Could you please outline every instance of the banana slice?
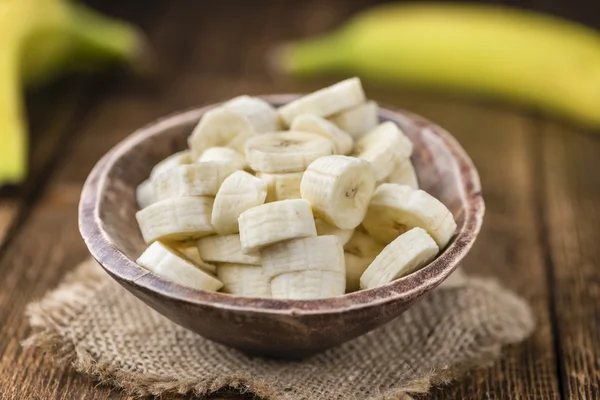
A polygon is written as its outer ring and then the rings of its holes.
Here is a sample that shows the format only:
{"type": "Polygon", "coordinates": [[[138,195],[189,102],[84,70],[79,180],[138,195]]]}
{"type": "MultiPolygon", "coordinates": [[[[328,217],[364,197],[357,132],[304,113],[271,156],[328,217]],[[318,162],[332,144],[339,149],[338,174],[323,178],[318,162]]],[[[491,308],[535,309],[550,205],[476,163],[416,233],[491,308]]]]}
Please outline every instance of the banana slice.
{"type": "Polygon", "coordinates": [[[343,249],[337,237],[332,235],[327,236],[323,236],[300,238],[286,241],[266,247],[261,250],[261,254],[263,270],[268,279],[272,279],[279,275],[292,272],[314,270],[339,272],[337,273],[345,274],[343,249]]]}
{"type": "Polygon", "coordinates": [[[167,157],[155,165],[150,174],[150,178],[152,179],[161,174],[173,168],[177,167],[181,165],[191,164],[193,162],[191,153],[188,149],[183,151],[177,152],[167,157]]]}
{"type": "Polygon", "coordinates": [[[242,213],[238,220],[243,254],[252,254],[264,247],[282,241],[302,237],[317,236],[316,229],[311,207],[308,201],[300,199],[293,199],[267,203],[250,209],[242,213]]]}
{"type": "Polygon", "coordinates": [[[223,284],[222,291],[228,293],[239,296],[250,297],[254,297],[271,298],[271,286],[269,281],[264,275],[261,267],[252,265],[240,264],[220,264],[217,269],[217,277],[223,284]]]}
{"type": "Polygon", "coordinates": [[[405,161],[396,162],[393,169],[391,173],[386,180],[387,183],[392,183],[396,184],[409,186],[414,189],[419,189],[418,181],[416,175],[415,170],[410,159],[403,160],[405,161]]]}
{"type": "Polygon", "coordinates": [[[416,190],[406,186],[385,183],[379,186],[374,194],[363,222],[363,226],[371,236],[383,243],[389,243],[398,236],[415,227],[423,228],[432,236],[440,248],[444,248],[453,235],[457,226],[451,213],[444,204],[429,194],[421,190],[416,190]]]}
{"type": "Polygon", "coordinates": [[[301,183],[300,190],[302,198],[310,202],[315,216],[341,229],[353,229],[360,224],[364,217],[375,187],[375,178],[373,170],[369,162],[351,157],[337,155],[320,158],[311,163],[304,173],[301,183]]]}
{"type": "Polygon", "coordinates": [[[196,267],[190,262],[179,256],[173,252],[166,246],[159,242],[155,242],[150,245],[136,261],[140,266],[156,274],[179,284],[198,289],[209,291],[217,291],[222,287],[222,283],[218,279],[196,267]]]}
{"type": "Polygon", "coordinates": [[[236,171],[235,166],[228,163],[214,162],[203,162],[187,165],[178,166],[156,176],[153,180],[155,195],[158,200],[174,197],[195,196],[215,196],[224,180],[231,174],[236,171]]]}
{"type": "Polygon", "coordinates": [[[339,272],[316,270],[308,270],[288,273],[280,275],[271,280],[271,290],[273,298],[284,299],[306,300],[326,298],[340,296],[345,293],[345,275],[339,272]]]}
{"type": "Polygon", "coordinates": [[[346,274],[346,292],[351,292],[355,291],[360,290],[360,278],[367,268],[373,261],[375,258],[375,256],[371,257],[364,257],[345,252],[344,254],[346,274]]]}
{"type": "Polygon", "coordinates": [[[216,273],[216,266],[205,262],[200,256],[198,249],[194,241],[185,241],[183,242],[177,242],[165,243],[168,247],[172,249],[176,254],[179,253],[190,261],[196,266],[206,272],[214,274],[216,273]]]}
{"type": "Polygon", "coordinates": [[[275,173],[283,173],[304,171],[311,162],[320,157],[330,155],[334,153],[334,143],[323,136],[312,133],[292,131],[285,131],[266,134],[256,136],[246,142],[246,155],[248,163],[253,170],[262,172],[275,173]]]}
{"type": "Polygon", "coordinates": [[[358,227],[349,241],[344,246],[344,252],[352,254],[360,257],[364,257],[373,259],[386,247],[358,227]]]}
{"type": "Polygon", "coordinates": [[[137,186],[136,191],[136,200],[138,205],[140,209],[142,209],[150,205],[155,202],[155,197],[153,184],[151,180],[147,179],[137,186]]]}
{"type": "Polygon", "coordinates": [[[308,114],[303,114],[294,118],[289,129],[295,131],[301,131],[315,133],[324,137],[334,142],[336,154],[349,154],[352,150],[353,144],[353,140],[351,136],[339,128],[331,122],[319,116],[308,114]]]}
{"type": "Polygon", "coordinates": [[[300,193],[300,185],[303,174],[303,172],[288,173],[280,174],[273,174],[261,172],[257,172],[255,175],[265,181],[267,185],[267,194],[266,201],[270,202],[289,199],[297,199],[301,198],[300,193]]]}
{"type": "Polygon", "coordinates": [[[279,129],[280,125],[278,113],[271,105],[260,99],[247,96],[241,96],[205,113],[187,141],[195,159],[206,149],[219,146],[230,147],[241,153],[245,151],[245,142],[251,137],[259,133],[271,132],[279,129]]]}
{"type": "Polygon", "coordinates": [[[253,207],[264,204],[267,194],[266,182],[244,171],[237,171],[226,178],[223,182],[215,198],[212,211],[212,224],[218,235],[225,235],[239,232],[238,218],[241,213],[253,207]]]}
{"type": "Polygon", "coordinates": [[[354,229],[341,229],[325,222],[319,219],[315,219],[315,223],[318,236],[323,236],[332,235],[337,236],[339,241],[342,246],[346,245],[353,235],[354,233],[354,229]]]}
{"type": "Polygon", "coordinates": [[[205,162],[214,161],[227,163],[232,165],[237,170],[242,170],[246,168],[247,164],[244,155],[230,148],[226,147],[211,147],[202,152],[202,153],[196,162],[205,162]]]}
{"type": "Polygon", "coordinates": [[[261,258],[259,253],[247,254],[242,253],[240,237],[237,233],[233,235],[219,236],[210,236],[197,240],[197,250],[203,259],[211,262],[240,264],[261,265],[261,258]]]}
{"type": "Polygon", "coordinates": [[[367,101],[367,102],[333,115],[327,118],[345,132],[352,136],[354,139],[358,139],[377,126],[378,122],[378,118],[379,108],[376,102],[372,101],[367,101]]]}
{"type": "Polygon", "coordinates": [[[311,114],[323,117],[327,117],[349,108],[359,105],[365,101],[365,96],[360,79],[355,77],[350,79],[345,80],[328,87],[319,90],[295,100],[277,109],[283,121],[289,126],[295,117],[302,114],[311,114]]]}
{"type": "Polygon", "coordinates": [[[411,141],[406,137],[395,123],[388,121],[379,125],[364,136],[355,143],[353,155],[358,158],[366,160],[370,162],[374,168],[377,182],[385,179],[392,171],[396,162],[405,160],[412,154],[413,146],[411,141]]]}
{"type": "Polygon", "coordinates": [[[360,289],[370,289],[383,285],[408,274],[422,267],[434,259],[439,251],[439,249],[432,237],[424,230],[420,228],[414,228],[399,236],[384,249],[369,266],[360,278],[360,289]]]}
{"type": "Polygon", "coordinates": [[[195,239],[215,233],[211,223],[211,216],[213,199],[209,197],[177,197],[163,200],[155,203],[137,212],[136,217],[138,223],[143,237],[146,243],[150,243],[156,240],[175,241],[181,241],[195,239]]]}

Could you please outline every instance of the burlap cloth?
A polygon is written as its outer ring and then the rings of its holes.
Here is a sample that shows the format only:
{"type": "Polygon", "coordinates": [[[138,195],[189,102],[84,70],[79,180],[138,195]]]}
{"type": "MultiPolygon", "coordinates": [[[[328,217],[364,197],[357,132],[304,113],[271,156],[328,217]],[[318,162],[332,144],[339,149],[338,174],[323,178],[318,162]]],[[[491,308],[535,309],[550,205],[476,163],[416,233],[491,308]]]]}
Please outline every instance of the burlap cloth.
{"type": "Polygon", "coordinates": [[[493,281],[455,275],[399,317],[381,328],[331,350],[303,361],[290,362],[253,358],[205,339],[176,325],[148,307],[109,278],[94,261],[88,260],[68,275],[58,289],[48,294],[40,302],[29,305],[27,313],[34,331],[24,345],[46,353],[54,362],[71,364],[75,370],[136,395],[161,395],[192,392],[197,395],[207,395],[226,387],[253,393],[263,398],[304,400],[315,399],[409,399],[409,393],[425,393],[433,385],[442,384],[475,366],[489,365],[499,354],[502,346],[522,341],[533,330],[533,317],[526,303],[493,281]]]}

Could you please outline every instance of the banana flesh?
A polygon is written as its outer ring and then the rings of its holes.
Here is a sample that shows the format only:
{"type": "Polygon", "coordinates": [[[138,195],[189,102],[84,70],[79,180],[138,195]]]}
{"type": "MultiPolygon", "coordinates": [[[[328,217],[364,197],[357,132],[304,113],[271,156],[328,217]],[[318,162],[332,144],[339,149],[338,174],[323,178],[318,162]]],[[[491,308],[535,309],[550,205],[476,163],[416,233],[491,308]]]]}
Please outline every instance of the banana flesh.
{"type": "Polygon", "coordinates": [[[209,291],[217,291],[222,287],[222,283],[212,275],[203,271],[188,260],[175,253],[165,245],[159,242],[154,242],[148,247],[136,261],[139,265],[156,274],[179,284],[197,289],[209,291]]]}
{"type": "Polygon", "coordinates": [[[342,130],[333,123],[323,118],[309,114],[303,114],[294,118],[290,126],[290,130],[297,131],[312,132],[326,137],[334,143],[336,154],[349,154],[353,147],[353,140],[351,136],[342,130]]]}
{"type": "MultiPolygon", "coordinates": [[[[144,267],[183,283],[190,265],[213,279],[215,272],[222,292],[238,296],[306,300],[342,295],[346,292],[377,287],[410,273],[431,261],[453,236],[456,224],[451,213],[441,202],[418,188],[416,173],[411,162],[412,144],[395,123],[389,121],[378,124],[377,103],[365,101],[359,79],[351,79],[302,97],[276,110],[259,99],[243,95],[212,110],[225,119],[216,124],[210,110],[203,116],[188,141],[193,148],[169,156],[156,165],[148,178],[135,190],[140,209],[136,215],[143,238],[150,245],[139,261],[144,267]],[[352,131],[355,139],[332,121],[352,131]],[[170,272],[165,265],[170,263],[178,264],[170,272]],[[290,125],[289,131],[281,131],[283,124],[290,125]],[[317,114],[305,114],[314,109],[317,114]]],[[[192,286],[216,290],[202,274],[192,286]]]]}
{"type": "Polygon", "coordinates": [[[389,176],[386,178],[386,182],[401,185],[405,185],[410,187],[414,189],[419,189],[418,181],[414,167],[410,159],[405,159],[405,160],[398,162],[394,165],[393,169],[389,176]]]}
{"type": "Polygon", "coordinates": [[[209,161],[211,162],[200,162],[188,165],[182,165],[168,170],[153,178],[154,192],[158,201],[172,197],[197,196],[215,196],[224,180],[230,175],[235,172],[235,166],[229,163],[209,161]]]}
{"type": "Polygon", "coordinates": [[[420,228],[414,228],[399,236],[387,246],[382,251],[368,267],[362,275],[360,279],[360,289],[367,289],[374,288],[383,285],[408,274],[430,262],[436,256],[439,251],[437,244],[426,231],[420,228]]]}
{"type": "Polygon", "coordinates": [[[216,195],[213,205],[211,222],[217,234],[222,235],[233,234],[239,232],[238,218],[241,213],[249,209],[264,204],[267,194],[266,182],[244,171],[237,171],[227,177],[221,185],[216,195]]]}
{"type": "Polygon", "coordinates": [[[343,248],[336,236],[329,235],[294,239],[266,247],[261,250],[261,255],[263,270],[268,279],[270,280],[279,275],[293,272],[314,270],[325,271],[333,271],[341,274],[345,273],[344,264],[343,248]]]}
{"type": "Polygon", "coordinates": [[[218,263],[245,264],[260,266],[262,264],[260,255],[259,253],[247,254],[243,254],[239,234],[216,236],[210,236],[197,240],[197,250],[203,259],[212,262],[218,263]]]}
{"type": "Polygon", "coordinates": [[[188,140],[189,146],[196,158],[204,151],[211,147],[230,147],[242,154],[245,150],[245,144],[247,140],[258,134],[275,131],[281,126],[277,111],[269,104],[263,100],[246,96],[241,96],[209,111],[204,115],[188,140]]]}
{"type": "Polygon", "coordinates": [[[300,190],[302,198],[310,201],[315,216],[341,229],[353,229],[360,224],[364,217],[375,187],[376,181],[374,171],[369,162],[356,158],[338,155],[319,158],[310,164],[304,173],[301,183],[300,190]]]}
{"type": "Polygon", "coordinates": [[[310,114],[322,117],[328,117],[349,108],[355,107],[364,102],[366,98],[359,78],[351,78],[317,91],[293,101],[279,108],[278,111],[283,121],[289,126],[296,117],[303,114],[310,114]]]}
{"type": "Polygon", "coordinates": [[[251,168],[256,171],[271,173],[281,173],[300,172],[305,170],[310,163],[318,158],[329,155],[334,154],[335,148],[332,141],[320,135],[308,132],[292,131],[286,131],[255,136],[246,143],[246,157],[251,168]]]}
{"type": "Polygon", "coordinates": [[[262,268],[258,266],[243,264],[235,264],[227,263],[225,264],[220,264],[217,269],[217,277],[223,284],[222,292],[228,293],[239,296],[248,297],[254,297],[267,298],[271,297],[271,285],[269,280],[264,276],[262,268]]]}
{"type": "Polygon", "coordinates": [[[295,172],[289,173],[273,174],[262,172],[257,172],[256,176],[262,179],[267,184],[267,196],[266,201],[271,202],[280,200],[295,199],[301,198],[300,191],[300,185],[302,178],[304,172],[295,172]]]}
{"type": "Polygon", "coordinates": [[[357,141],[354,150],[353,155],[357,158],[363,159],[370,162],[375,172],[375,177],[377,181],[382,181],[390,175],[396,163],[408,159],[412,153],[413,149],[412,143],[395,123],[389,121],[380,124],[357,141]]]}
{"type": "Polygon", "coordinates": [[[379,114],[379,108],[376,102],[372,101],[368,101],[328,117],[328,120],[350,135],[355,139],[358,139],[378,125],[379,121],[378,112],[379,114]]]}
{"type": "Polygon", "coordinates": [[[136,213],[136,218],[143,237],[146,243],[151,243],[157,240],[174,241],[192,240],[215,233],[214,229],[211,223],[211,218],[213,199],[209,197],[198,196],[196,197],[178,197],[170,198],[157,202],[146,207],[136,213]]]}
{"type": "Polygon", "coordinates": [[[242,249],[243,254],[252,254],[267,246],[286,240],[303,237],[317,236],[315,223],[310,203],[302,199],[291,199],[264,204],[250,209],[242,213],[238,219],[242,249]]]}
{"type": "Polygon", "coordinates": [[[421,190],[416,190],[406,186],[391,184],[382,184],[377,189],[370,203],[363,225],[369,234],[383,243],[389,243],[403,233],[415,227],[419,227],[427,231],[436,242],[440,248],[444,248],[453,235],[457,227],[451,212],[436,198],[421,190]]]}

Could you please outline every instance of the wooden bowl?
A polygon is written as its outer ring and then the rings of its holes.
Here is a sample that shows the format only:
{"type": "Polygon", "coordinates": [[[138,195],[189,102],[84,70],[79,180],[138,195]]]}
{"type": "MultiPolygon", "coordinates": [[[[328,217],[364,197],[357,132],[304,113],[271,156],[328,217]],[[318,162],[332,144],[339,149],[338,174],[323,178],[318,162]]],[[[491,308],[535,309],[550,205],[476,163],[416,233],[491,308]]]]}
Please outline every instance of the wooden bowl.
{"type": "MultiPolygon", "coordinates": [[[[363,334],[395,318],[451,274],[469,250],[478,235],[484,213],[478,174],[470,159],[455,139],[441,128],[419,116],[400,110],[380,109],[380,119],[396,122],[413,141],[415,150],[412,157],[421,187],[442,201],[453,213],[458,225],[456,235],[435,260],[421,270],[378,288],[320,300],[287,300],[247,298],[192,289],[166,280],[138,266],[135,261],[145,248],[135,217],[138,208],[135,198],[135,187],[147,178],[152,167],[163,158],[186,147],[186,139],[203,114],[214,105],[180,113],[157,121],[139,130],[116,146],[98,162],[85,183],[79,206],[79,226],[81,234],[91,254],[115,280],[144,302],[176,323],[209,339],[251,354],[285,358],[300,358],[320,352],[363,334]]],[[[271,95],[263,98],[275,105],[285,104],[298,95],[271,95]]]]}

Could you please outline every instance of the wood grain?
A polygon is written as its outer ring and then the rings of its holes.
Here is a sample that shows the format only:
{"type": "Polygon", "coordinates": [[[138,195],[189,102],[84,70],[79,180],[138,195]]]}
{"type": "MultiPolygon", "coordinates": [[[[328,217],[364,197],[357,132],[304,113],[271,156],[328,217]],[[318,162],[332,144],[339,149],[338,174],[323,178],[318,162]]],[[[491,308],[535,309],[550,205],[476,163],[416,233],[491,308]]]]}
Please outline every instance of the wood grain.
{"type": "Polygon", "coordinates": [[[552,399],[560,397],[558,379],[555,367],[556,359],[553,347],[553,339],[542,241],[537,232],[536,175],[534,154],[539,151],[534,142],[536,136],[537,124],[533,118],[495,106],[480,105],[465,101],[439,98],[427,101],[427,97],[414,95],[407,98],[389,99],[400,105],[421,113],[437,122],[452,132],[471,156],[480,173],[486,205],[486,215],[482,231],[474,247],[463,263],[465,270],[471,274],[497,277],[502,283],[527,299],[533,308],[537,326],[535,333],[524,345],[507,349],[502,360],[491,368],[473,372],[470,377],[459,383],[433,391],[432,398],[447,399],[498,399],[519,398],[552,399]]]}
{"type": "MultiPolygon", "coordinates": [[[[179,0],[164,2],[97,2],[109,11],[118,6],[125,17],[142,21],[160,60],[158,71],[149,82],[121,76],[104,85],[101,93],[86,93],[82,108],[62,119],[52,115],[53,108],[34,96],[40,103],[40,114],[32,115],[32,130],[44,144],[33,156],[43,174],[37,195],[29,196],[28,212],[18,213],[24,198],[18,197],[0,200],[0,244],[7,227],[20,215],[19,229],[12,229],[10,242],[0,256],[0,399],[124,399],[130,397],[63,368],[56,368],[36,352],[23,350],[18,343],[30,333],[22,314],[26,304],[59,283],[60,277],[87,254],[77,233],[76,216],[79,191],[88,172],[99,157],[130,132],[157,117],[170,112],[243,93],[255,94],[313,90],[334,79],[299,82],[271,76],[265,68],[264,55],[273,43],[327,30],[374,1],[306,1],[302,2],[264,1],[224,0],[217,2],[191,2],[179,0]],[[58,158],[54,149],[76,132],[76,139],[58,158]],[[57,123],[56,136],[44,137],[41,132],[57,123]]],[[[599,397],[600,363],[599,257],[598,239],[600,183],[594,173],[599,169],[600,141],[596,137],[526,115],[520,111],[446,96],[420,94],[407,89],[393,90],[367,84],[367,93],[383,102],[403,106],[431,118],[453,133],[473,157],[481,175],[488,210],[483,232],[464,266],[471,273],[495,276],[531,302],[539,326],[532,338],[523,345],[505,350],[503,360],[491,368],[475,371],[462,381],[435,390],[429,398],[452,399],[552,399],[557,398],[590,399],[599,397]]],[[[593,13],[566,10],[566,2],[527,1],[529,7],[543,6],[549,11],[592,19],[593,13]]]]}
{"type": "Polygon", "coordinates": [[[557,349],[560,355],[560,371],[564,398],[575,399],[600,399],[600,249],[598,245],[598,227],[600,223],[600,177],[597,173],[599,165],[600,143],[599,137],[574,132],[567,127],[554,124],[544,124],[541,140],[542,155],[538,171],[546,186],[540,198],[540,209],[543,219],[542,228],[547,236],[546,251],[552,269],[550,277],[552,293],[551,299],[554,306],[557,349]]]}

